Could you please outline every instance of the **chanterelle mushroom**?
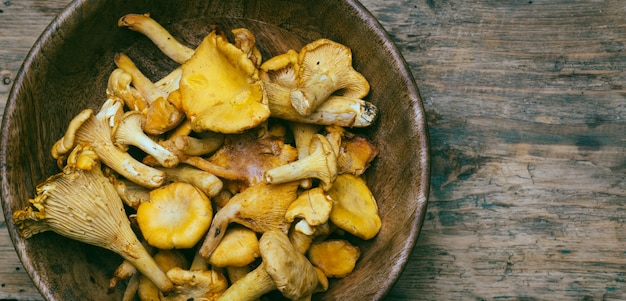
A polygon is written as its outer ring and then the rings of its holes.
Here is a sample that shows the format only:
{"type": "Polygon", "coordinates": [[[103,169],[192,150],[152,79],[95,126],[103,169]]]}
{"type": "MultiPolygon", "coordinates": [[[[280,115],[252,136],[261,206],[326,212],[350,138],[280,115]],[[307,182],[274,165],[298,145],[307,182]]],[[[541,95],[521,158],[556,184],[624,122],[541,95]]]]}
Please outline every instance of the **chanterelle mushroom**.
{"type": "Polygon", "coordinates": [[[286,234],[280,231],[268,231],[262,235],[259,241],[259,246],[262,259],[261,265],[236,282],[224,292],[218,300],[233,300],[250,301],[255,300],[267,293],[277,289],[286,297],[291,300],[302,300],[311,296],[317,289],[319,282],[318,274],[315,269],[305,256],[293,247],[286,234]]]}
{"type": "Polygon", "coordinates": [[[78,241],[111,250],[133,264],[140,272],[148,277],[160,290],[167,292],[173,289],[173,285],[162,270],[158,267],[132,230],[122,202],[115,189],[107,177],[103,175],[100,167],[83,170],[71,165],[67,165],[62,172],[52,176],[37,186],[35,198],[29,200],[30,205],[22,210],[14,211],[13,219],[23,237],[28,238],[38,233],[46,231],[53,231],[59,234],[78,241]]]}
{"type": "Polygon", "coordinates": [[[288,207],[297,197],[296,193],[299,183],[297,182],[291,182],[282,184],[269,184],[259,183],[251,186],[239,193],[233,196],[224,207],[217,211],[213,219],[211,226],[199,251],[202,256],[206,258],[210,258],[218,244],[219,244],[225,233],[229,223],[234,222],[238,223],[260,233],[272,230],[276,230],[287,233],[289,225],[285,218],[285,213],[288,207]]]}
{"type": "Polygon", "coordinates": [[[299,57],[297,75],[298,87],[291,94],[291,98],[292,106],[302,115],[306,116],[314,112],[316,108],[328,98],[332,94],[339,90],[342,90],[342,95],[347,97],[360,98],[366,96],[369,92],[370,87],[368,82],[362,74],[353,69],[352,62],[352,54],[351,49],[346,46],[328,39],[319,39],[304,46],[299,53],[299,57]]]}
{"type": "Polygon", "coordinates": [[[145,116],[141,113],[137,111],[127,111],[121,119],[113,128],[113,134],[115,143],[123,146],[132,145],[137,147],[146,153],[152,156],[164,167],[175,167],[179,162],[178,157],[168,150],[166,149],[144,133],[142,125],[145,120],[145,116]]]}
{"type": "Polygon", "coordinates": [[[321,181],[321,186],[324,190],[328,190],[332,186],[333,182],[337,175],[337,158],[332,147],[326,138],[319,134],[315,134],[311,140],[309,156],[290,163],[267,170],[264,174],[264,179],[265,183],[274,183],[274,184],[300,180],[308,178],[315,178],[321,181]]]}
{"type": "Polygon", "coordinates": [[[141,163],[128,153],[121,150],[115,146],[112,140],[112,128],[122,114],[122,108],[123,104],[120,101],[110,98],[103,105],[100,111],[95,116],[92,109],[85,109],[72,120],[65,133],[65,135],[54,144],[51,151],[53,157],[57,159],[72,150],[74,146],[80,143],[88,143],[93,149],[100,159],[102,163],[114,170],[124,177],[140,185],[151,188],[157,187],[161,185],[165,178],[165,173],[141,163]]]}
{"type": "Polygon", "coordinates": [[[356,236],[365,240],[373,238],[380,230],[382,223],[378,211],[378,207],[375,199],[363,178],[348,173],[337,176],[331,189],[327,192],[335,202],[330,213],[330,220],[338,227],[356,236]]]}
{"type": "Polygon", "coordinates": [[[262,83],[258,75],[258,70],[246,53],[229,42],[225,36],[218,34],[215,30],[206,36],[197,48],[193,56],[181,66],[183,72],[180,84],[183,109],[191,121],[193,129],[198,132],[206,130],[223,133],[239,133],[251,128],[255,127],[268,118],[270,114],[262,83]]]}
{"type": "Polygon", "coordinates": [[[150,200],[140,204],[137,210],[137,221],[144,237],[149,244],[161,249],[183,248],[191,248],[202,238],[211,224],[213,211],[209,198],[197,188],[190,184],[181,182],[172,183],[150,191],[150,200]]]}
{"type": "Polygon", "coordinates": [[[353,271],[360,256],[360,249],[346,240],[340,239],[332,239],[313,243],[308,251],[308,257],[312,264],[322,270],[326,277],[344,278],[353,271]]]}

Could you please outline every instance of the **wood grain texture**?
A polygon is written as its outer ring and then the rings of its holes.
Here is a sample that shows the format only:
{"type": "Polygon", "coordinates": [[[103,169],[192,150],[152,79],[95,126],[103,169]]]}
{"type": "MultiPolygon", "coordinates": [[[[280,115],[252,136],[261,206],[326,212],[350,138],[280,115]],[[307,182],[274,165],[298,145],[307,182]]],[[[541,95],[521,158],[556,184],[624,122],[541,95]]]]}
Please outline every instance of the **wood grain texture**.
{"type": "MultiPolygon", "coordinates": [[[[410,261],[386,300],[626,300],[626,253],[624,228],[626,192],[625,54],[626,34],[623,18],[626,7],[622,0],[587,1],[583,0],[483,1],[443,0],[385,1],[363,0],[363,4],[377,17],[399,47],[410,66],[423,99],[429,124],[432,152],[432,186],[426,220],[410,261]]],[[[4,74],[14,75],[21,60],[37,35],[66,1],[20,1],[21,10],[3,7],[0,16],[0,43],[15,45],[6,41],[20,41],[20,46],[0,47],[0,68],[4,74]]],[[[12,248],[0,248],[0,297],[31,301],[37,293],[22,273],[12,248]]],[[[0,233],[0,245],[9,246],[8,234],[0,233]]],[[[0,100],[5,100],[8,89],[5,84],[0,92],[0,100]]]]}

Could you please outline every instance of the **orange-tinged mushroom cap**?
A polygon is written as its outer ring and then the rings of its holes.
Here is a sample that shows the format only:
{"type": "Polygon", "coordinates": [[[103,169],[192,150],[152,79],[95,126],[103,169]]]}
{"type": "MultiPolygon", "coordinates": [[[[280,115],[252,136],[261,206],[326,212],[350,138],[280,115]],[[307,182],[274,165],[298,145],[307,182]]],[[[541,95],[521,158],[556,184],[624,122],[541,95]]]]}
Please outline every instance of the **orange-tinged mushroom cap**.
{"type": "Polygon", "coordinates": [[[137,222],[144,237],[149,244],[160,249],[185,248],[191,248],[202,238],[210,226],[212,219],[212,207],[209,198],[193,185],[181,182],[174,182],[165,186],[150,191],[150,201],[142,203],[137,210],[137,222]]]}
{"type": "Polygon", "coordinates": [[[183,109],[190,120],[194,130],[198,132],[206,130],[224,133],[239,133],[251,128],[255,127],[268,118],[270,114],[262,83],[258,76],[258,72],[253,62],[248,58],[246,53],[232,44],[223,36],[212,31],[200,44],[191,58],[182,65],[183,72],[180,83],[183,109]]]}

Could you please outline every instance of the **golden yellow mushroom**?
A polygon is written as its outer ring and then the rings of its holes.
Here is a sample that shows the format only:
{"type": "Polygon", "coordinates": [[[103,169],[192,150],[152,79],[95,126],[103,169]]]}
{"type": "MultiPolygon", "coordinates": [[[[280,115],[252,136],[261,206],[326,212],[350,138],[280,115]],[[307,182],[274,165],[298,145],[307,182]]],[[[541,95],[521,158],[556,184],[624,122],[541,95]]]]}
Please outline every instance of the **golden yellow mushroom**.
{"type": "Polygon", "coordinates": [[[150,200],[140,204],[137,210],[137,221],[142,234],[149,244],[160,249],[170,249],[174,248],[181,249],[193,247],[203,236],[211,225],[213,211],[209,198],[201,191],[191,184],[180,182],[175,182],[150,191],[150,200]]]}

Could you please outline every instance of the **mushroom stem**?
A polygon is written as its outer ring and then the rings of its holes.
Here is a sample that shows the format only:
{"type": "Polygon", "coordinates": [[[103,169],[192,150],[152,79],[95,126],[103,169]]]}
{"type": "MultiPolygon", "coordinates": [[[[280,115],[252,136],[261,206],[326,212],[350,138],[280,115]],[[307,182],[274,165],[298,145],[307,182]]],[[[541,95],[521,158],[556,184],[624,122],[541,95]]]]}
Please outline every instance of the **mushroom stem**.
{"type": "Polygon", "coordinates": [[[232,300],[245,301],[252,301],[257,300],[262,296],[276,289],[276,286],[269,274],[265,270],[264,264],[263,263],[232,284],[216,301],[228,301],[232,300]]]}
{"type": "Polygon", "coordinates": [[[264,179],[265,183],[275,184],[301,180],[308,178],[316,178],[320,180],[323,189],[328,191],[337,175],[337,169],[336,156],[330,144],[326,138],[319,134],[315,134],[310,144],[314,149],[309,156],[290,163],[267,170],[264,174],[264,179]]]}
{"type": "Polygon", "coordinates": [[[184,45],[178,41],[163,27],[157,22],[151,18],[149,14],[128,14],[121,17],[118,21],[118,26],[124,26],[130,29],[141,33],[147,37],[165,54],[177,63],[181,64],[190,58],[193,54],[194,50],[184,45]]]}
{"type": "Polygon", "coordinates": [[[145,116],[141,113],[137,111],[130,111],[125,114],[123,118],[113,130],[114,132],[115,143],[125,145],[133,145],[137,147],[153,157],[164,167],[173,167],[178,165],[179,161],[178,157],[168,150],[153,140],[143,132],[142,126],[145,116]]]}

